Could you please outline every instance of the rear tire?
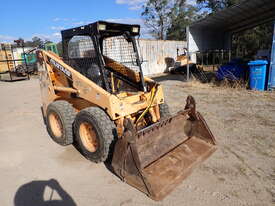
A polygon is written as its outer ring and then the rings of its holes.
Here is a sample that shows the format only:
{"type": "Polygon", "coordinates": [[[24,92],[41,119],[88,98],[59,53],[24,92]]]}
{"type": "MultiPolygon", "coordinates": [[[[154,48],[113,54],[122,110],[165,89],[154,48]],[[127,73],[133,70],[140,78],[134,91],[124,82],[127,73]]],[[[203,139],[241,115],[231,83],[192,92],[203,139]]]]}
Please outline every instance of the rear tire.
{"type": "Polygon", "coordinates": [[[171,115],[170,110],[169,112],[169,107],[166,103],[162,103],[164,104],[159,105],[160,111],[160,115],[161,119],[164,118],[172,116],[171,115]]]}
{"type": "Polygon", "coordinates": [[[71,104],[66,101],[60,100],[61,101],[56,101],[51,103],[48,107],[46,113],[46,122],[47,130],[52,139],[57,143],[63,146],[65,146],[73,143],[73,124],[75,117],[76,113],[74,109],[71,104]]]}
{"type": "Polygon", "coordinates": [[[116,132],[116,128],[114,124],[110,119],[108,115],[101,109],[97,107],[90,107],[80,111],[76,116],[74,127],[74,131],[76,138],[76,143],[79,150],[85,157],[95,163],[104,162],[111,154],[111,146],[114,141],[114,137],[116,132]]]}

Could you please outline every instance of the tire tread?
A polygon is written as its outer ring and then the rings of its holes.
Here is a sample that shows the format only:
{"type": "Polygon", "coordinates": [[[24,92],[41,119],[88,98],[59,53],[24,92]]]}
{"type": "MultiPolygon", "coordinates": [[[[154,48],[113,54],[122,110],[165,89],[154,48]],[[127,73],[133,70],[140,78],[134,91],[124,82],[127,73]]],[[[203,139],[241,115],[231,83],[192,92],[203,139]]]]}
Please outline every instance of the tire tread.
{"type": "MultiPolygon", "coordinates": [[[[102,137],[104,138],[104,142],[103,151],[100,151],[102,155],[97,158],[90,157],[89,153],[88,153],[82,150],[81,151],[86,158],[96,163],[103,162],[107,159],[110,154],[109,155],[111,145],[114,140],[114,136],[113,132],[116,128],[114,123],[105,112],[105,111],[98,107],[89,107],[87,108],[82,110],[76,115],[79,116],[85,113],[90,115],[97,122],[97,126],[98,126],[102,133],[102,137]]],[[[77,146],[81,148],[78,149],[82,149],[79,142],[77,146]]],[[[76,141],[81,141],[78,137],[76,141]]],[[[75,126],[75,134],[77,129],[75,126]]]]}
{"type": "Polygon", "coordinates": [[[73,124],[76,114],[76,112],[73,107],[69,102],[62,100],[58,100],[54,102],[53,102],[48,106],[47,111],[47,116],[50,109],[51,110],[57,110],[61,116],[62,120],[62,121],[64,124],[63,126],[65,130],[65,139],[64,137],[63,141],[58,141],[53,135],[50,130],[50,126],[47,120],[47,129],[50,135],[54,141],[63,146],[65,146],[73,143],[74,138],[73,131],[73,124]]]}

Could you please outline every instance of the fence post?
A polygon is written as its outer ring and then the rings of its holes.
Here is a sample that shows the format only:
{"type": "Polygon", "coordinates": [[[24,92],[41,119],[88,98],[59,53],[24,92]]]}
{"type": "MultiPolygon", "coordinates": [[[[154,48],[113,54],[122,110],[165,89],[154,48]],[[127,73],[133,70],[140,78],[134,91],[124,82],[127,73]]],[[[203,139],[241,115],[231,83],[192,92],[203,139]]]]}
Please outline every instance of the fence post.
{"type": "Polygon", "coordinates": [[[12,72],[10,68],[8,54],[7,53],[6,46],[7,44],[4,45],[4,50],[6,58],[7,66],[8,68],[11,81],[13,80],[11,72],[12,72]]]}

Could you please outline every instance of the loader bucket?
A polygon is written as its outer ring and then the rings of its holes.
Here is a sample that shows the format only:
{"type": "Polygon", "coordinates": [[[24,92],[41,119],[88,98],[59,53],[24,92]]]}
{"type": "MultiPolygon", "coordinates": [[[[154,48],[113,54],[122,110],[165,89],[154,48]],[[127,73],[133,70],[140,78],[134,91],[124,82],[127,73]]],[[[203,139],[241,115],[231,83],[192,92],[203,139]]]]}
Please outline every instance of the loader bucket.
{"type": "Polygon", "coordinates": [[[185,109],[174,116],[164,119],[159,122],[137,132],[131,120],[127,119],[124,122],[125,131],[123,136],[116,142],[112,162],[112,166],[115,173],[123,180],[134,187],[145,193],[151,198],[155,200],[161,200],[167,195],[191,173],[194,168],[210,156],[216,149],[216,143],[215,139],[202,116],[195,109],[195,100],[189,95],[185,109]]]}

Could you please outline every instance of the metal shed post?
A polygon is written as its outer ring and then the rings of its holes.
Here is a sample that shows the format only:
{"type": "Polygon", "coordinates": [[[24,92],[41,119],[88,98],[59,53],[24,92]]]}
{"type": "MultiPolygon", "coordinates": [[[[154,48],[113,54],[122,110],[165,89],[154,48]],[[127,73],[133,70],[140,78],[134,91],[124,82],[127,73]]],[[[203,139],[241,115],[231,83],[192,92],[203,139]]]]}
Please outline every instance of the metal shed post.
{"type": "Polygon", "coordinates": [[[189,26],[186,27],[187,41],[187,81],[189,81],[190,75],[190,69],[189,60],[190,56],[189,45],[190,41],[189,43],[189,37],[190,33],[189,26]]]}
{"type": "Polygon", "coordinates": [[[271,54],[269,76],[268,89],[270,90],[274,90],[275,88],[275,21],[274,24],[274,29],[273,36],[272,49],[271,54]]]}

